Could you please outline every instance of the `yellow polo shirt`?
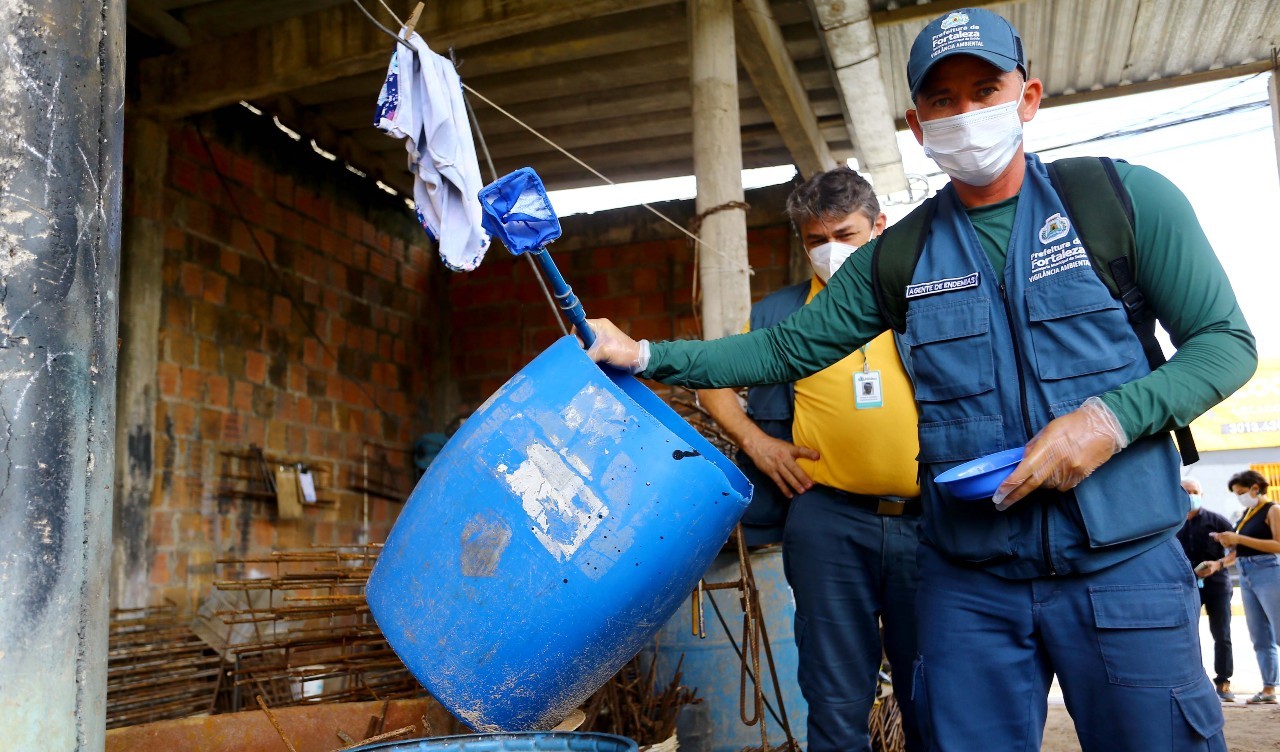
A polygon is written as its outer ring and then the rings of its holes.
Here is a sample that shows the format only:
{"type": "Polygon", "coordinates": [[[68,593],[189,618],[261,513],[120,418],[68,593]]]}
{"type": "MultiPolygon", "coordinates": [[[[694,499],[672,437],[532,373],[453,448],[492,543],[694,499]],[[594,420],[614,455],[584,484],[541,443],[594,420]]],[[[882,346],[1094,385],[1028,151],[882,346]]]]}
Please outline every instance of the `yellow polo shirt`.
{"type": "MultiPolygon", "coordinates": [[[[918,415],[910,382],[894,343],[892,332],[884,332],[865,347],[869,369],[880,373],[882,408],[855,409],[854,374],[863,370],[864,358],[862,351],[855,352],[818,373],[795,382],[794,441],[795,445],[816,449],[822,457],[816,461],[800,458],[797,463],[817,483],[849,492],[868,495],[914,497],[920,494],[917,478],[918,415]]],[[[824,287],[823,283],[814,277],[806,304],[824,287]]]]}

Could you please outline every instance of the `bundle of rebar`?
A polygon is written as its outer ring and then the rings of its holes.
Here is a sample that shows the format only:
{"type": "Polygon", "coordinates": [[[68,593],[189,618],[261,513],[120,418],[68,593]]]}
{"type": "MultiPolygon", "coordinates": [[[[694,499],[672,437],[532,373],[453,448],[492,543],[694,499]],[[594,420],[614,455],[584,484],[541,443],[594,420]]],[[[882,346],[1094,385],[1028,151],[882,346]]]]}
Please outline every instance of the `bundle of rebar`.
{"type": "Polygon", "coordinates": [[[671,681],[660,689],[657,684],[656,661],[650,661],[647,668],[641,666],[640,658],[634,658],[589,699],[584,708],[586,716],[582,726],[584,730],[615,734],[630,738],[642,746],[659,744],[671,738],[675,733],[677,715],[685,705],[701,702],[696,696],[696,690],[682,685],[681,660],[671,681]]]}
{"type": "Polygon", "coordinates": [[[218,564],[237,576],[220,579],[214,583],[223,607],[213,609],[210,620],[224,628],[222,651],[228,665],[228,676],[217,708],[232,711],[253,707],[254,696],[261,694],[272,707],[312,703],[381,700],[422,696],[425,692],[395,655],[369,613],[363,590],[381,548],[380,544],[272,552],[270,556],[221,559],[218,564]],[[246,577],[246,570],[260,566],[270,571],[267,577],[246,577]]]}
{"type": "Polygon", "coordinates": [[[153,608],[116,610],[112,612],[109,633],[107,699],[107,729],[161,720],[186,717],[211,711],[221,671],[221,658],[188,627],[173,604],[153,608]]]}

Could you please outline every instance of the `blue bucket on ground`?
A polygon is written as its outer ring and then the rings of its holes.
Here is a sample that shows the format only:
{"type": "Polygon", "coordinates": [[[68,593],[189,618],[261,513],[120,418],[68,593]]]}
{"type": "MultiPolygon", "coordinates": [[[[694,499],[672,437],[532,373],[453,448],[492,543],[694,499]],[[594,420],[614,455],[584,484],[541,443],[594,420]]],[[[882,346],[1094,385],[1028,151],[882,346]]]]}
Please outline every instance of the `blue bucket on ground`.
{"type": "MultiPolygon", "coordinates": [[[[742,612],[736,590],[704,592],[703,614],[707,639],[701,639],[692,633],[692,605],[687,597],[671,620],[657,634],[655,647],[646,648],[646,653],[657,655],[657,684],[670,681],[683,654],[681,684],[696,688],[706,712],[682,713],[677,729],[681,747],[699,752],[733,752],[760,745],[760,726],[744,726],[739,713],[740,660],[732,644],[742,645],[742,612]],[[709,602],[713,596],[732,632],[732,642],[709,602]]],[[[777,674],[793,736],[805,748],[808,708],[797,682],[798,652],[794,637],[795,601],[784,575],[781,546],[775,544],[751,553],[751,563],[768,631],[777,674]]],[[[730,582],[740,578],[737,551],[720,554],[705,575],[706,582],[730,582]]],[[[779,712],[762,647],[761,665],[763,690],[766,701],[779,712]]],[[[770,744],[780,744],[785,738],[780,724],[765,710],[770,744]]],[[[748,702],[754,691],[748,677],[748,702]]]]}
{"type": "Polygon", "coordinates": [[[736,467],[633,376],[595,366],[573,337],[564,337],[515,375],[468,420],[432,462],[407,502],[368,581],[367,601],[390,645],[431,695],[475,731],[522,731],[552,728],[618,671],[670,617],[713,559],[748,503],[752,487],[736,467]]]}
{"type": "Polygon", "coordinates": [[[483,734],[463,735],[406,741],[392,741],[353,748],[350,752],[366,752],[374,750],[384,750],[390,752],[499,752],[512,751],[531,752],[637,752],[637,744],[632,740],[619,736],[587,732],[535,732],[511,734],[483,734]]]}

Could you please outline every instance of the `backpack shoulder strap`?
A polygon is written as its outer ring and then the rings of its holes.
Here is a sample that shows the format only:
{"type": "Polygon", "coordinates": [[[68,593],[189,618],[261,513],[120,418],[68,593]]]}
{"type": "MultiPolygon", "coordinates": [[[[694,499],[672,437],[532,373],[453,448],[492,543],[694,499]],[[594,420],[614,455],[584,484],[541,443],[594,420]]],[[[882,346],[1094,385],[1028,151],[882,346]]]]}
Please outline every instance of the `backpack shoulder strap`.
{"type": "Polygon", "coordinates": [[[872,285],[884,324],[898,333],[905,332],[905,319],[907,306],[905,294],[928,235],[928,229],[936,210],[936,197],[926,200],[891,228],[887,228],[881,235],[873,252],[872,271],[872,285]]]}
{"type": "MultiPolygon", "coordinates": [[[[1047,166],[1049,177],[1085,247],[1094,271],[1113,296],[1120,300],[1152,370],[1167,362],[1155,334],[1155,317],[1136,281],[1136,241],[1133,224],[1134,218],[1131,198],[1121,182],[1113,161],[1107,158],[1080,157],[1057,160],[1047,166]]],[[[1199,458],[1189,427],[1181,427],[1174,430],[1184,465],[1194,464],[1199,458]]]]}

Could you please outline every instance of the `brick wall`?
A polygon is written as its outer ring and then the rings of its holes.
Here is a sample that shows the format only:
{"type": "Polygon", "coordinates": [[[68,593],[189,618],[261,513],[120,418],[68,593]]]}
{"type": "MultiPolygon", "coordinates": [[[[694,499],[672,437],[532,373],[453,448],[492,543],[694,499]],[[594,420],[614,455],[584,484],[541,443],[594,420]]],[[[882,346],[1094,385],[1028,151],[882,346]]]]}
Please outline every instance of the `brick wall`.
{"type": "MultiPolygon", "coordinates": [[[[275,548],[354,543],[361,537],[366,499],[351,488],[362,484],[365,451],[399,469],[401,487],[412,487],[407,450],[415,436],[431,429],[432,370],[442,367],[433,354],[441,268],[402,203],[276,132],[267,120],[234,113],[202,124],[205,142],[192,124],[174,125],[169,132],[167,186],[161,201],[134,201],[139,211],[162,211],[166,222],[159,350],[154,486],[149,547],[153,602],[165,598],[193,607],[213,580],[215,558],[264,554],[275,548]],[[225,475],[252,472],[251,462],[230,463],[224,452],[245,452],[253,444],[273,456],[305,461],[321,470],[322,494],[336,504],[304,509],[302,519],[279,519],[273,500],[242,495],[249,483],[225,475]],[[366,448],[367,440],[393,449],[366,448]]],[[[374,497],[368,500],[368,540],[381,543],[401,505],[374,497]]]]}
{"type": "MultiPolygon", "coordinates": [[[[362,484],[366,443],[401,471],[405,491],[413,481],[405,453],[414,438],[464,416],[561,334],[529,264],[496,245],[479,270],[468,275],[446,271],[399,197],[391,197],[244,112],[225,111],[196,125],[184,122],[169,129],[166,186],[162,196],[129,196],[132,213],[165,222],[155,433],[155,473],[147,544],[152,602],[168,599],[192,609],[209,589],[217,558],[259,556],[278,548],[355,543],[363,536],[365,497],[351,488],[362,484]],[[252,444],[274,457],[302,460],[321,470],[322,494],[337,504],[304,509],[301,519],[279,519],[274,501],[224,491],[248,487],[233,477],[255,469],[224,454],[245,452],[252,444]]],[[[639,208],[566,218],[564,237],[552,247],[557,262],[593,317],[609,317],[638,336],[660,339],[698,336],[692,303],[693,255],[686,240],[639,208]]],[[[757,298],[787,283],[792,250],[781,208],[787,186],[751,194],[749,244],[753,294],[757,298]]],[[[370,496],[367,540],[383,541],[401,505],[370,496]]],[[[673,202],[660,208],[681,223],[688,222],[693,202],[673,202]]]]}
{"type": "MultiPolygon", "coordinates": [[[[666,339],[700,337],[692,305],[693,253],[687,240],[640,208],[565,217],[562,238],[550,247],[559,269],[582,301],[589,318],[607,317],[637,338],[666,339]]],[[[477,272],[451,275],[450,284],[453,377],[456,383],[462,413],[476,407],[521,367],[562,335],[528,261],[513,257],[496,245],[477,272]]],[[[759,298],[789,283],[792,241],[782,208],[790,186],[778,186],[749,193],[748,240],[753,299],[759,298]]],[[[692,201],[662,203],[658,209],[684,224],[692,213],[692,201]]]]}

